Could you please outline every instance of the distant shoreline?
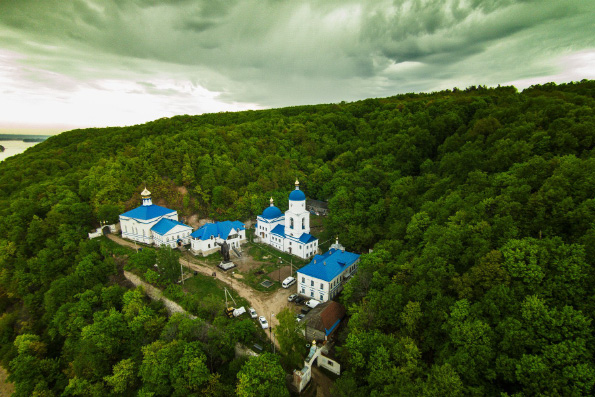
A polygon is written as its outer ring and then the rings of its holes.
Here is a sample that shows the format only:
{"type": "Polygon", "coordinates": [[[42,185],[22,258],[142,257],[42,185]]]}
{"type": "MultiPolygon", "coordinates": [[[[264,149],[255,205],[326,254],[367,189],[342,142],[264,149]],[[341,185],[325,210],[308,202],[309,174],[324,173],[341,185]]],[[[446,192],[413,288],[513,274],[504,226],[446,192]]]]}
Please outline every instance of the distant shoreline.
{"type": "Polygon", "coordinates": [[[35,142],[42,142],[49,138],[52,135],[38,135],[18,134],[0,134],[0,141],[12,141],[35,142]]]}
{"type": "Polygon", "coordinates": [[[33,139],[21,137],[19,140],[12,135],[10,140],[6,139],[6,135],[2,136],[4,137],[0,137],[0,146],[2,146],[4,150],[0,150],[0,162],[2,162],[8,158],[19,154],[24,152],[28,149],[38,144],[44,140],[39,137],[34,137],[33,139]]]}

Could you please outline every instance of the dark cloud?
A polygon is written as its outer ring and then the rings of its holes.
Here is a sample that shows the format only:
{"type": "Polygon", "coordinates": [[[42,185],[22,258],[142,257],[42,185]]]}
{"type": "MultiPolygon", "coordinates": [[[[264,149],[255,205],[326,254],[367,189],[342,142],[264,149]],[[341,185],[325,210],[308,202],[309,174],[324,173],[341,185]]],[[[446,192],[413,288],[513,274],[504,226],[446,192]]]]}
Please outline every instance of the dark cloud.
{"type": "Polygon", "coordinates": [[[135,90],[151,95],[176,96],[184,91],[153,85],[152,81],[167,79],[199,86],[218,94],[220,99],[230,103],[243,102],[270,106],[339,101],[450,87],[447,85],[495,84],[548,74],[555,75],[561,64],[557,60],[569,54],[595,48],[595,26],[591,20],[595,10],[595,2],[572,0],[562,2],[546,1],[416,0],[357,1],[189,0],[44,0],[3,0],[0,6],[0,49],[20,55],[18,62],[33,71],[20,76],[35,84],[43,84],[37,76],[62,75],[51,79],[55,87],[74,90],[80,85],[108,79],[137,82],[135,90]]]}

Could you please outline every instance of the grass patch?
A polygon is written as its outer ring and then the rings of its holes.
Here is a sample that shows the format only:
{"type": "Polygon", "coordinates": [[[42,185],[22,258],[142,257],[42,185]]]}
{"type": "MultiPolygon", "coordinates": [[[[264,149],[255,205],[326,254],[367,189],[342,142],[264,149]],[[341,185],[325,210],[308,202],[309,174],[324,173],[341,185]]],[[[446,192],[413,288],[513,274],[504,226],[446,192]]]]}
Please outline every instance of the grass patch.
{"type": "Polygon", "coordinates": [[[100,242],[102,247],[108,251],[109,253],[114,254],[118,256],[129,255],[136,253],[134,249],[124,246],[120,245],[104,236],[101,236],[96,239],[100,242]]]}
{"type": "MultiPolygon", "coordinates": [[[[193,294],[200,296],[206,296],[211,295],[215,297],[219,297],[224,303],[225,299],[224,289],[226,284],[215,278],[198,273],[198,274],[184,281],[183,289],[186,293],[193,294]]],[[[235,300],[238,307],[249,305],[248,301],[237,294],[235,291],[228,287],[227,289],[235,300]]],[[[234,305],[232,301],[230,305],[234,305]]]]}

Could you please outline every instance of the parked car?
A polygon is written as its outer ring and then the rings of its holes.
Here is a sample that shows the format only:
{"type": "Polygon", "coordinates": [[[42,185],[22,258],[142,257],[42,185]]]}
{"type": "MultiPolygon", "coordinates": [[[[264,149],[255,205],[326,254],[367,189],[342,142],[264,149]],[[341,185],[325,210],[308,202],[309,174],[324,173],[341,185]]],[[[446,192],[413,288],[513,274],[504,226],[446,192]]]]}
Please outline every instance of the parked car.
{"type": "Polygon", "coordinates": [[[287,288],[296,282],[296,280],[295,278],[290,276],[291,277],[287,277],[282,283],[282,286],[283,288],[287,288]]]}
{"type": "Polygon", "coordinates": [[[304,298],[303,298],[299,296],[298,296],[294,299],[294,303],[296,304],[300,304],[304,302],[304,298]]]}
{"type": "Polygon", "coordinates": [[[254,308],[250,306],[249,311],[251,318],[257,318],[258,316],[254,308]]]}
{"type": "Polygon", "coordinates": [[[259,322],[261,326],[263,329],[267,329],[269,326],[267,321],[265,317],[264,316],[260,316],[259,318],[259,322]]]}
{"type": "Polygon", "coordinates": [[[305,317],[305,314],[300,314],[302,313],[298,314],[297,315],[296,317],[298,323],[299,322],[305,317]]]}
{"type": "Polygon", "coordinates": [[[313,299],[311,299],[305,303],[306,305],[307,306],[313,309],[314,308],[321,303],[320,301],[313,299]]]}
{"type": "Polygon", "coordinates": [[[294,301],[297,297],[297,294],[292,294],[288,297],[288,301],[290,302],[294,301]]]}
{"type": "Polygon", "coordinates": [[[311,310],[309,307],[302,307],[301,309],[301,313],[305,315],[306,314],[311,310]]]}

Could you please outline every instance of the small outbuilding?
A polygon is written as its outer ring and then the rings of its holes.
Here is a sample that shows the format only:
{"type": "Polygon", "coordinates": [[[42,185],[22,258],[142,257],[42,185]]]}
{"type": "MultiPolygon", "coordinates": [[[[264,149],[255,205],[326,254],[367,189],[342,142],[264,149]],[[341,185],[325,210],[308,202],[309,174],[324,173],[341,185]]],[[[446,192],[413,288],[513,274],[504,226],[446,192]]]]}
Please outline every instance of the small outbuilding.
{"type": "Polygon", "coordinates": [[[346,312],[345,307],[339,303],[334,301],[330,301],[319,305],[308,312],[302,320],[305,323],[304,332],[306,340],[317,340],[322,341],[326,340],[335,332],[341,321],[344,317],[346,312]]]}
{"type": "Polygon", "coordinates": [[[239,249],[241,245],[246,242],[246,234],[245,225],[239,221],[222,221],[224,222],[207,223],[191,234],[191,251],[196,254],[208,255],[220,249],[220,245],[226,240],[230,249],[239,249]]]}

